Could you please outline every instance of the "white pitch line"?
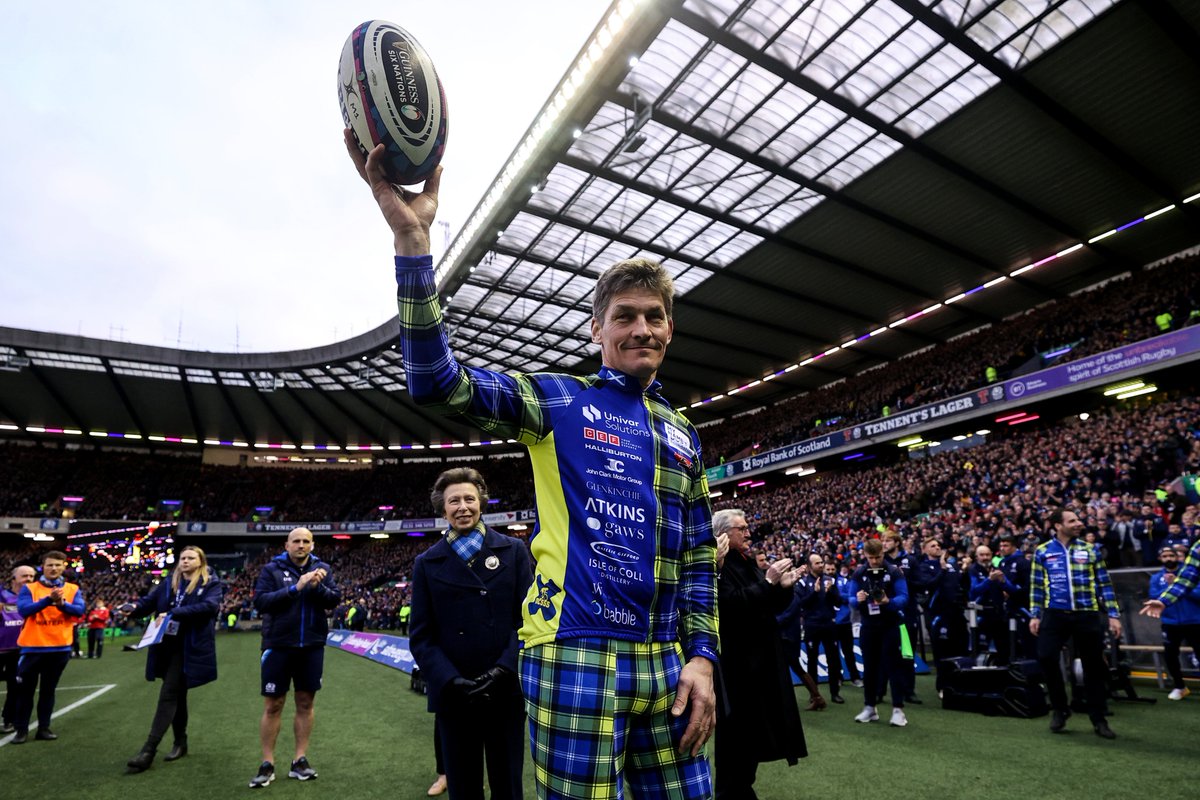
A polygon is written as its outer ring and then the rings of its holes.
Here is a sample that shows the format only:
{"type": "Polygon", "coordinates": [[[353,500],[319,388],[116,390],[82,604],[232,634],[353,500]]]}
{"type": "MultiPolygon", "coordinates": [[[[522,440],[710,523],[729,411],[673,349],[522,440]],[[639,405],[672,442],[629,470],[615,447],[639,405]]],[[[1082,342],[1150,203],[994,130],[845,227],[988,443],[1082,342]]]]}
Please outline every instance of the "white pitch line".
{"type": "MultiPolygon", "coordinates": [[[[51,718],[56,718],[102,695],[117,686],[117,684],[108,684],[102,686],[96,691],[61,709],[54,711],[51,718]]],[[[8,745],[15,736],[15,733],[7,736],[0,740],[0,747],[8,745]]],[[[88,687],[73,687],[76,688],[90,688],[88,687]]]]}
{"type": "MultiPolygon", "coordinates": [[[[69,691],[76,690],[97,689],[116,685],[101,684],[99,685],[65,686],[61,686],[57,687],[56,691],[69,691]]],[[[0,696],[6,695],[8,691],[0,690],[0,696]]]]}

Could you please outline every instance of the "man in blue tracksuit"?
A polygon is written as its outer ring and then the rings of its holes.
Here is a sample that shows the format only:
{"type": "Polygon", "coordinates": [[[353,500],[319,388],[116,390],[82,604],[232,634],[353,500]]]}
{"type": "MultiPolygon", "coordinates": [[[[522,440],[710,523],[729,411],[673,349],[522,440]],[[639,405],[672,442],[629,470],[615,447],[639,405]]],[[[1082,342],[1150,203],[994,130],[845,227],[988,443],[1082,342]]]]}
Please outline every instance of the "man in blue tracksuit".
{"type": "Polygon", "coordinates": [[[922,547],[924,558],[910,573],[909,580],[913,593],[923,593],[926,598],[926,617],[937,672],[935,684],[939,694],[943,691],[947,672],[943,660],[967,655],[969,649],[961,575],[953,559],[944,553],[941,542],[933,536],[925,541],[922,547]]]}
{"type": "Polygon", "coordinates": [[[274,780],[274,748],[289,687],[295,683],[295,756],[288,775],[301,781],[318,777],[305,756],[313,722],[313,705],[315,694],[321,687],[325,641],[328,630],[327,613],[341,602],[341,595],[332,578],[330,566],[312,555],[313,535],[307,528],[296,528],[289,533],[285,553],[271,560],[261,571],[255,586],[254,605],[263,619],[261,671],[264,710],[260,725],[260,735],[263,757],[258,773],[250,783],[251,788],[262,788],[274,780]]]}
{"type": "Polygon", "coordinates": [[[1030,633],[1028,624],[1029,620],[1031,562],[1022,551],[1015,536],[1007,533],[999,538],[999,553],[1001,557],[999,568],[1005,574],[1005,584],[1007,616],[1011,631],[1015,620],[1014,647],[1016,658],[1023,659],[1036,659],[1036,642],[1030,633]]]}
{"type": "Polygon", "coordinates": [[[831,561],[825,563],[825,573],[835,578],[837,590],[844,600],[835,617],[835,627],[843,662],[846,665],[851,683],[861,689],[862,681],[855,654],[852,612],[850,601],[852,586],[848,565],[844,563],[839,567],[831,561]]]}
{"type": "MultiPolygon", "coordinates": [[[[1179,601],[1165,608],[1161,614],[1162,634],[1164,646],[1164,659],[1167,670],[1173,681],[1173,687],[1168,697],[1172,700],[1181,700],[1190,693],[1183,680],[1180,657],[1180,648],[1185,641],[1195,650],[1200,652],[1200,586],[1193,586],[1180,597],[1179,601]]],[[[1159,557],[1164,568],[1150,578],[1149,597],[1159,597],[1174,583],[1181,565],[1181,559],[1172,546],[1164,546],[1160,551],[1159,557]]]]}

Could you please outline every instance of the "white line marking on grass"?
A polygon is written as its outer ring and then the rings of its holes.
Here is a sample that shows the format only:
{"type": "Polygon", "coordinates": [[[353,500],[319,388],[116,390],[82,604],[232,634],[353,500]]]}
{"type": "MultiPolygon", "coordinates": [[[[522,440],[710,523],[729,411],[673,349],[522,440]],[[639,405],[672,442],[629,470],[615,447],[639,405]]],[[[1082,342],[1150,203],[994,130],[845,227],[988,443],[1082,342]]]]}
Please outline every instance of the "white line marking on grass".
{"type": "MultiPolygon", "coordinates": [[[[112,689],[116,688],[117,684],[107,684],[101,686],[98,690],[73,703],[61,709],[54,711],[51,718],[53,719],[65,714],[78,707],[83,705],[100,696],[112,689]]],[[[15,736],[15,733],[0,739],[0,747],[7,746],[15,736]]],[[[91,688],[89,687],[70,687],[73,688],[91,688]]]]}
{"type": "MultiPolygon", "coordinates": [[[[101,684],[96,685],[68,686],[60,686],[56,688],[56,691],[66,691],[79,690],[96,689],[108,687],[116,685],[101,684]]],[[[6,695],[7,691],[0,690],[0,696],[6,695]]]]}

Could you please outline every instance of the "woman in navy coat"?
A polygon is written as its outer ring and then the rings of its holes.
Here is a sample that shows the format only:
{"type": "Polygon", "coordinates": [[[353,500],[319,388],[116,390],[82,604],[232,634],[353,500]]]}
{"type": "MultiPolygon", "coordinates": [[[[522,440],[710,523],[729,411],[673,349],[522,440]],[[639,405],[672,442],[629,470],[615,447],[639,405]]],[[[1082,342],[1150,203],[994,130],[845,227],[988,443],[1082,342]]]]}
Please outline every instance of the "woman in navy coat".
{"type": "Polygon", "coordinates": [[[176,566],[169,580],[163,580],[135,604],[124,606],[123,615],[137,617],[153,614],[164,619],[165,630],[160,643],[149,647],[146,669],[146,680],[162,679],[163,683],[148,739],[139,753],[126,763],[130,772],[141,772],[149,768],[168,726],[173,728],[175,744],[164,760],[173,761],[187,754],[188,690],[216,680],[217,672],[214,629],[224,591],[223,583],[209,570],[203,549],[189,545],[180,551],[176,566]]]}
{"type": "Polygon", "coordinates": [[[435,510],[451,523],[444,538],[418,557],[414,566],[410,648],[428,686],[428,708],[437,715],[450,800],[482,800],[484,755],[493,800],[519,800],[522,796],[525,711],[517,674],[518,630],[521,623],[520,605],[532,580],[532,568],[526,544],[482,525],[481,512],[487,501],[487,489],[481,475],[472,468],[454,468],[439,475],[431,496],[435,510]]]}

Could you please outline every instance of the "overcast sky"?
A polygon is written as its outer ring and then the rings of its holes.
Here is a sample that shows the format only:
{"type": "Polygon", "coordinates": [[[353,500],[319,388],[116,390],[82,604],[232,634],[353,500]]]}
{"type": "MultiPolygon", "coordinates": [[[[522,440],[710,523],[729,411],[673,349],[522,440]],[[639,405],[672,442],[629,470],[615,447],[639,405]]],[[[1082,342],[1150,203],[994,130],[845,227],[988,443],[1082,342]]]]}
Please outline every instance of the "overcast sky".
{"type": "MultiPolygon", "coordinates": [[[[411,31],[431,54],[448,96],[450,126],[439,218],[458,230],[608,7],[608,0],[519,0],[515,3],[463,0],[416,3],[283,1],[70,2],[0,4],[0,109],[0,325],[202,350],[246,352],[295,349],[327,344],[367,331],[395,315],[390,233],[343,150],[336,86],[337,57],[353,26],[368,19],[387,19],[411,31]]],[[[435,230],[435,257],[442,249],[440,230],[435,230]]]]}

